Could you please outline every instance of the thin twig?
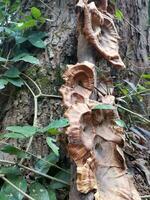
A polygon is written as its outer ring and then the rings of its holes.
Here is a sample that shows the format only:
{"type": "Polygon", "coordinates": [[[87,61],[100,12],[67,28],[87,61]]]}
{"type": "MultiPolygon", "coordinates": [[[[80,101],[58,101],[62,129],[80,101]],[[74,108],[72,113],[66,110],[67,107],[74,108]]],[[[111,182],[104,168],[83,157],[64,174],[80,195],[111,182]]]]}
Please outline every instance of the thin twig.
{"type": "MultiPolygon", "coordinates": [[[[37,120],[38,106],[38,98],[33,91],[26,81],[24,81],[24,83],[30,91],[34,98],[34,113],[33,126],[36,127],[37,127],[37,120]]],[[[28,144],[27,145],[26,152],[28,152],[32,143],[33,139],[33,135],[29,140],[28,144]]],[[[21,165],[24,161],[24,157],[23,159],[21,159],[20,163],[21,165]]]]}
{"type": "MultiPolygon", "coordinates": [[[[29,155],[33,157],[46,163],[54,167],[55,167],[60,170],[65,172],[65,173],[69,174],[71,173],[66,170],[62,168],[57,165],[52,163],[52,162],[46,160],[38,156],[37,156],[30,152],[29,151],[27,152],[17,147],[14,147],[21,151],[28,154],[29,155]]],[[[6,142],[0,141],[0,144],[6,145],[10,145],[10,144],[6,142]]]]}
{"type": "Polygon", "coordinates": [[[139,29],[138,29],[131,23],[126,19],[124,18],[125,23],[126,22],[133,28],[141,35],[142,35],[144,39],[146,39],[144,35],[141,33],[139,29]]]}
{"type": "Polygon", "coordinates": [[[21,73],[21,74],[31,81],[36,87],[37,88],[39,93],[37,94],[40,95],[42,93],[40,88],[38,84],[30,77],[27,75],[23,73],[21,73]]]}
{"type": "Polygon", "coordinates": [[[62,96],[55,95],[43,94],[43,93],[39,96],[42,97],[47,97],[51,98],[60,99],[62,100],[62,96]]]}
{"type": "Polygon", "coordinates": [[[16,165],[27,170],[39,175],[49,179],[52,180],[62,183],[66,185],[70,185],[68,183],[62,180],[56,178],[43,173],[36,170],[32,168],[27,167],[22,164],[19,164],[11,161],[5,160],[1,160],[0,158],[0,162],[3,163],[5,163],[13,165],[16,165]]]}
{"type": "Polygon", "coordinates": [[[142,119],[148,123],[150,123],[150,120],[149,120],[141,115],[130,110],[120,105],[116,104],[117,107],[122,109],[138,117],[142,119]]]}
{"type": "Polygon", "coordinates": [[[24,191],[19,188],[6,178],[3,176],[1,176],[1,180],[2,178],[3,180],[14,188],[19,192],[26,197],[31,200],[36,200],[30,196],[24,192],[24,191]]]}
{"type": "MultiPolygon", "coordinates": [[[[145,93],[145,92],[149,92],[150,90],[150,89],[145,89],[147,90],[142,91],[129,94],[129,96],[132,96],[145,93]]],[[[126,98],[128,95],[127,95],[120,97],[116,98],[117,100],[126,98]]]]}
{"type": "Polygon", "coordinates": [[[144,195],[146,196],[141,196],[141,199],[150,199],[150,195],[144,195]]]}

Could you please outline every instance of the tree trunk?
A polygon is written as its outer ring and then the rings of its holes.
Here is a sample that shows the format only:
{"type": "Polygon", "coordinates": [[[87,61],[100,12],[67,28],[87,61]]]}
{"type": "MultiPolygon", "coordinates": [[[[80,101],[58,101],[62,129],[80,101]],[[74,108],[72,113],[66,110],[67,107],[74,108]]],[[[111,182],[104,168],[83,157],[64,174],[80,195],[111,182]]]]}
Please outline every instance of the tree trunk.
{"type": "MultiPolygon", "coordinates": [[[[29,67],[25,72],[25,73],[38,83],[43,93],[50,94],[61,95],[58,91],[63,83],[62,75],[67,63],[68,64],[77,64],[77,35],[76,26],[75,1],[63,0],[44,1],[35,1],[26,1],[24,4],[24,11],[28,10],[31,4],[41,8],[43,12],[48,19],[44,28],[48,34],[48,38],[46,39],[47,47],[45,51],[39,54],[39,58],[41,62],[40,66],[29,67]]],[[[148,24],[148,0],[131,0],[127,1],[121,0],[117,0],[117,7],[123,12],[125,20],[118,22],[116,21],[118,31],[121,38],[120,43],[120,54],[127,68],[127,71],[134,71],[139,74],[145,72],[149,72],[150,60],[148,59],[150,51],[150,32],[148,24]]],[[[17,90],[14,88],[8,88],[8,90],[1,93],[0,112],[1,118],[0,116],[1,123],[0,125],[2,130],[9,125],[24,125],[26,124],[33,125],[34,109],[34,105],[33,98],[29,91],[25,88],[17,90]],[[10,92],[9,96],[6,95],[10,92]]],[[[47,125],[52,119],[58,119],[63,113],[63,105],[61,99],[56,99],[45,97],[39,99],[38,106],[38,126],[41,127],[47,125]]],[[[48,154],[48,149],[42,137],[34,139],[31,148],[34,154],[43,156],[48,154]]],[[[70,200],[87,199],[93,199],[93,193],[89,193],[87,196],[78,194],[77,191],[75,181],[76,178],[74,174],[72,178],[73,180],[71,193],[72,199],[70,200]]],[[[145,195],[150,193],[150,190],[148,186],[138,174],[135,178],[137,188],[141,195],[145,195]],[[139,181],[143,183],[138,184],[139,181]]],[[[5,154],[0,154],[0,158],[12,160],[13,158],[5,154]]],[[[132,81],[136,82],[137,81],[135,77],[125,73],[125,76],[130,77],[132,81]]],[[[28,141],[24,144],[17,141],[17,146],[26,147],[28,141]]],[[[148,108],[150,108],[150,99],[145,99],[148,108]]],[[[98,61],[97,65],[103,64],[105,69],[106,64],[102,61],[98,61]]],[[[72,166],[73,172],[76,170],[73,162],[72,166]]]]}

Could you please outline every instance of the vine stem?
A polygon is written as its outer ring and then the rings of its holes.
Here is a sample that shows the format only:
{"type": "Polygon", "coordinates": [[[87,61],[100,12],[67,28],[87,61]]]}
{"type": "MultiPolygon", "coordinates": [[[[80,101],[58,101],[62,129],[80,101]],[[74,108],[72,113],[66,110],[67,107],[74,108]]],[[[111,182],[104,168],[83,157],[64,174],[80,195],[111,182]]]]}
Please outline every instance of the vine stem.
{"type": "Polygon", "coordinates": [[[150,123],[150,120],[149,120],[145,118],[141,115],[130,110],[120,105],[118,105],[116,104],[117,107],[122,109],[140,118],[144,120],[148,123],[150,123]]]}
{"type": "Polygon", "coordinates": [[[39,175],[44,177],[48,179],[56,181],[66,185],[70,185],[68,183],[64,181],[54,177],[48,175],[38,171],[32,168],[27,167],[22,164],[18,163],[20,164],[11,161],[5,160],[1,160],[0,158],[0,162],[2,163],[14,165],[20,166],[19,167],[27,170],[39,175]]]}
{"type": "Polygon", "coordinates": [[[3,176],[1,176],[1,180],[2,179],[7,183],[17,190],[19,192],[26,197],[31,200],[36,200],[30,196],[23,191],[19,188],[6,178],[3,176]]]}
{"type": "MultiPolygon", "coordinates": [[[[60,170],[68,174],[69,174],[71,173],[66,170],[51,162],[44,159],[39,156],[37,156],[29,152],[27,152],[17,147],[14,147],[17,149],[22,151],[23,152],[28,154],[28,155],[33,157],[44,162],[45,163],[50,164],[50,165],[55,167],[60,170]]],[[[6,142],[0,141],[0,144],[6,145],[10,145],[10,144],[6,142]]]]}
{"type": "MultiPolygon", "coordinates": [[[[150,89],[146,89],[143,91],[136,92],[134,93],[130,93],[129,96],[132,96],[140,94],[143,95],[141,94],[145,94],[145,93],[150,91],[150,89]]],[[[127,95],[120,97],[116,98],[117,100],[126,98],[128,95],[127,95]]]]}
{"type": "Polygon", "coordinates": [[[150,199],[150,195],[144,195],[146,196],[141,196],[141,199],[148,199],[146,200],[150,199]]]}
{"type": "MultiPolygon", "coordinates": [[[[34,127],[38,127],[37,116],[38,118],[38,98],[41,97],[46,97],[55,98],[62,99],[62,97],[61,96],[53,95],[43,94],[38,84],[31,78],[27,75],[23,73],[22,74],[22,75],[32,82],[38,91],[38,94],[35,94],[35,93],[28,83],[24,80],[23,79],[24,83],[31,93],[34,99],[34,114],[33,125],[34,127]]],[[[28,152],[31,146],[33,139],[33,135],[29,140],[28,144],[27,145],[26,152],[28,152]]],[[[21,159],[20,164],[22,164],[24,160],[24,159],[25,158],[21,159]]]]}

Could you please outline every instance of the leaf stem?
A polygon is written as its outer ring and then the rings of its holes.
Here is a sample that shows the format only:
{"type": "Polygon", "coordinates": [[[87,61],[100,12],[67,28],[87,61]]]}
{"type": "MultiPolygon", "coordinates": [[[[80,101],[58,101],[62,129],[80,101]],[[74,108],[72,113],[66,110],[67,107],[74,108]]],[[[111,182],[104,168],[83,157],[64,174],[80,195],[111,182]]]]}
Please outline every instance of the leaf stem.
{"type": "Polygon", "coordinates": [[[30,196],[23,191],[19,188],[6,178],[4,176],[0,178],[2,179],[7,183],[17,190],[19,192],[26,197],[31,200],[36,200],[30,196]]]}
{"type": "Polygon", "coordinates": [[[130,110],[120,105],[116,104],[117,107],[122,109],[140,118],[149,123],[150,123],[150,120],[149,120],[141,115],[130,110]]]}
{"type": "Polygon", "coordinates": [[[11,164],[12,165],[16,165],[27,170],[39,175],[49,179],[52,180],[59,182],[66,185],[70,185],[68,183],[62,180],[56,178],[43,173],[36,170],[32,168],[27,167],[22,164],[18,163],[20,164],[11,161],[5,160],[1,160],[0,158],[0,162],[3,163],[11,164]]]}
{"type": "Polygon", "coordinates": [[[146,196],[141,196],[141,199],[148,199],[146,200],[150,199],[150,195],[144,195],[146,196]]]}
{"type": "MultiPolygon", "coordinates": [[[[55,164],[54,164],[51,162],[39,157],[40,156],[37,156],[28,151],[28,152],[25,151],[17,147],[14,148],[18,148],[16,149],[20,150],[25,153],[26,153],[31,156],[33,156],[33,157],[46,163],[51,165],[52,166],[53,166],[60,170],[65,172],[65,173],[69,174],[71,173],[66,170],[62,168],[55,164]]],[[[10,144],[6,142],[0,141],[0,144],[5,145],[10,145],[10,144]]]]}

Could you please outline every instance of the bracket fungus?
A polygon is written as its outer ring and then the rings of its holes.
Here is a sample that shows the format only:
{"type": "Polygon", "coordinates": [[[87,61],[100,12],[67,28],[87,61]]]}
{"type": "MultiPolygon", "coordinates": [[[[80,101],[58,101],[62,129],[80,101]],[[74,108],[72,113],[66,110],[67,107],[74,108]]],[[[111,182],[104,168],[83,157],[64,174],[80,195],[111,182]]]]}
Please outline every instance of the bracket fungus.
{"type": "Polygon", "coordinates": [[[80,33],[86,42],[82,51],[78,50],[78,63],[74,65],[68,65],[67,69],[63,76],[65,83],[60,89],[63,97],[63,101],[66,108],[65,117],[67,117],[71,125],[66,129],[66,133],[68,140],[67,148],[70,157],[74,162],[76,166],[76,178],[75,182],[77,190],[80,194],[94,194],[87,197],[83,198],[70,196],[70,200],[87,199],[94,200],[140,200],[140,196],[134,186],[131,176],[128,174],[122,149],[124,144],[124,135],[123,128],[117,125],[116,120],[120,119],[114,102],[116,98],[111,94],[107,94],[101,93],[101,100],[98,102],[96,96],[92,97],[95,86],[97,82],[97,76],[95,72],[95,64],[91,52],[93,52],[85,48],[93,48],[103,57],[116,67],[123,68],[125,67],[118,53],[118,35],[111,16],[107,11],[107,1],[97,1],[100,2],[99,6],[93,1],[89,3],[85,0],[79,0],[77,7],[81,6],[80,13],[85,14],[80,24],[80,33]]]}

